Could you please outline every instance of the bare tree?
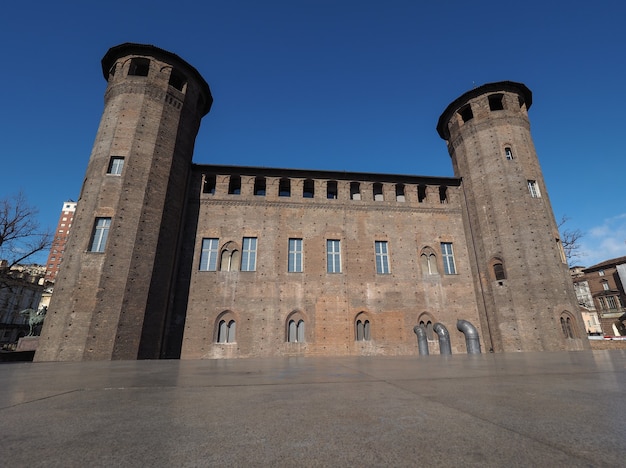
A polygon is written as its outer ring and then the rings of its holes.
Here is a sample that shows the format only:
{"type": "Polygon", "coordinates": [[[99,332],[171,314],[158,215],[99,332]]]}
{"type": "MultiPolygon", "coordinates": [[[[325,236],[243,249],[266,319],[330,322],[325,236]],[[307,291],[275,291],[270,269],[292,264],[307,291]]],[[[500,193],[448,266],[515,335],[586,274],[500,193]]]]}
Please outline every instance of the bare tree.
{"type": "Polygon", "coordinates": [[[570,230],[565,228],[564,226],[569,219],[566,215],[562,217],[558,224],[558,228],[561,236],[561,243],[563,248],[569,265],[572,266],[575,260],[579,259],[581,257],[580,248],[580,239],[584,236],[583,232],[579,229],[570,230]]]}
{"type": "Polygon", "coordinates": [[[16,195],[0,199],[0,260],[6,260],[4,272],[9,270],[13,266],[23,262],[36,253],[49,249],[53,235],[50,231],[41,229],[37,220],[38,210],[30,205],[22,192],[16,195]]]}

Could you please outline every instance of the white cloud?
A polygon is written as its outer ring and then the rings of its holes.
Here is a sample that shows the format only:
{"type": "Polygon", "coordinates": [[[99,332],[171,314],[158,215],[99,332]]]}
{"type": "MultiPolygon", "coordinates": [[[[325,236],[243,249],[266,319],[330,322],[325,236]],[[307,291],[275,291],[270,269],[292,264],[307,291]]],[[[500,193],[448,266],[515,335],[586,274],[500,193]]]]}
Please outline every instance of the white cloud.
{"type": "Polygon", "coordinates": [[[580,242],[580,251],[581,255],[579,263],[589,266],[617,257],[626,256],[626,213],[621,214],[604,220],[601,225],[595,226],[588,230],[580,242]]]}

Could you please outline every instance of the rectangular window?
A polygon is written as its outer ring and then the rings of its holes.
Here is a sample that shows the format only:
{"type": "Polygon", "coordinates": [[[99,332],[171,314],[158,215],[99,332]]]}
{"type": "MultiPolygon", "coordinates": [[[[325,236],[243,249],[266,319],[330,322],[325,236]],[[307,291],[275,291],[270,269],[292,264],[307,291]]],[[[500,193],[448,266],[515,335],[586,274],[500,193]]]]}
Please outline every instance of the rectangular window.
{"type": "Polygon", "coordinates": [[[452,243],[441,243],[441,249],[444,267],[445,274],[450,275],[456,274],[456,270],[453,251],[452,243]]]}
{"type": "Polygon", "coordinates": [[[537,182],[533,180],[528,180],[528,186],[531,197],[536,198],[540,198],[541,196],[537,182]]]}
{"type": "Polygon", "coordinates": [[[124,163],[124,157],[112,156],[110,160],[109,165],[107,172],[107,174],[117,175],[121,175],[124,163]]]}
{"type": "Polygon", "coordinates": [[[604,281],[602,283],[603,290],[609,290],[610,288],[608,282],[604,281]]]}
{"type": "Polygon", "coordinates": [[[289,238],[288,267],[288,272],[303,272],[303,243],[302,239],[294,238],[289,238]]]}
{"type": "Polygon", "coordinates": [[[327,240],[327,273],[341,273],[341,263],[340,240],[327,240]]]}
{"type": "Polygon", "coordinates": [[[253,237],[243,237],[243,244],[241,262],[241,271],[256,271],[256,264],[257,242],[257,238],[253,237]]]}
{"type": "Polygon", "coordinates": [[[606,299],[606,301],[608,309],[616,309],[617,307],[617,303],[614,296],[607,296],[606,299]]]}
{"type": "Polygon", "coordinates": [[[203,238],[202,243],[200,265],[199,269],[202,271],[217,271],[218,246],[219,240],[216,238],[203,238]]]}
{"type": "Polygon", "coordinates": [[[89,247],[89,251],[94,252],[104,252],[111,223],[111,217],[98,217],[95,222],[92,236],[91,241],[89,247]]]}
{"type": "Polygon", "coordinates": [[[390,272],[389,264],[388,247],[388,241],[375,241],[375,252],[376,266],[376,270],[378,274],[389,274],[390,272]]]}

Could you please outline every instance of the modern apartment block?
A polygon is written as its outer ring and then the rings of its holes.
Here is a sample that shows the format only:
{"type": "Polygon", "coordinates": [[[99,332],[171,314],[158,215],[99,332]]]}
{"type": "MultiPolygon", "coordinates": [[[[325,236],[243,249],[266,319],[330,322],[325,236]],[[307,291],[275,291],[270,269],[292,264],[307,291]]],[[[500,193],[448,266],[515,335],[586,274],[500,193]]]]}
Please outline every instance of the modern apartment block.
{"type": "Polygon", "coordinates": [[[58,274],[59,267],[63,258],[68,237],[71,228],[76,207],[76,202],[70,201],[65,201],[63,205],[49,254],[46,265],[46,281],[54,282],[58,274]]]}
{"type": "Polygon", "coordinates": [[[109,49],[101,63],[107,84],[104,110],[35,360],[79,360],[180,358],[189,359],[277,356],[418,355],[415,326],[426,334],[429,353],[441,352],[440,339],[446,331],[453,353],[466,353],[466,325],[477,331],[482,351],[502,352],[589,349],[589,345],[531,135],[528,113],[533,97],[526,85],[507,81],[482,85],[460,96],[445,109],[436,126],[454,165],[454,177],[421,176],[237,166],[192,163],[194,141],[202,118],[213,104],[209,86],[198,71],[178,56],[153,46],[127,43],[109,49]]]}

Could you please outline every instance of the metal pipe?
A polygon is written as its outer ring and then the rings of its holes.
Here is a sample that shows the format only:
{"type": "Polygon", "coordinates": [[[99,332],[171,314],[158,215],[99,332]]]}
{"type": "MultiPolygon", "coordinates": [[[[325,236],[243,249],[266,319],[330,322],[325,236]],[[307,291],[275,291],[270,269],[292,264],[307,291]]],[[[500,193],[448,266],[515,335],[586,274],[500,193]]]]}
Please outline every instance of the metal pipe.
{"type": "Polygon", "coordinates": [[[481,353],[479,337],[477,329],[469,322],[465,320],[457,320],[457,329],[465,335],[467,351],[468,354],[479,354],[481,353]]]}
{"type": "Polygon", "coordinates": [[[425,356],[429,355],[429,352],[426,332],[423,326],[416,325],[413,330],[417,336],[418,344],[419,355],[423,355],[425,356]]]}
{"type": "Polygon", "coordinates": [[[433,327],[433,329],[438,336],[440,352],[441,355],[451,355],[451,346],[449,333],[446,327],[442,323],[437,322],[433,327]]]}

